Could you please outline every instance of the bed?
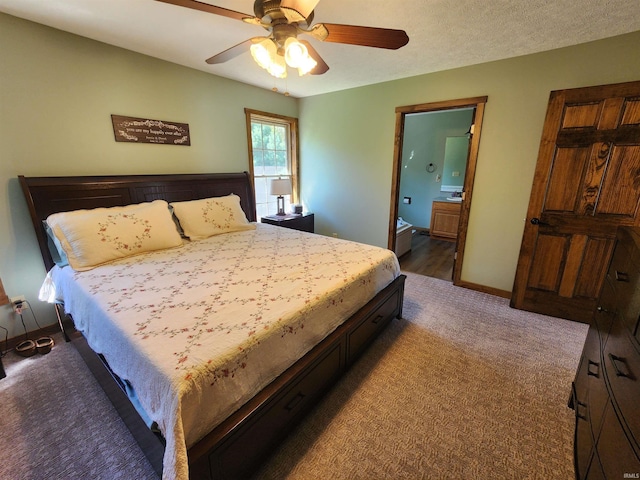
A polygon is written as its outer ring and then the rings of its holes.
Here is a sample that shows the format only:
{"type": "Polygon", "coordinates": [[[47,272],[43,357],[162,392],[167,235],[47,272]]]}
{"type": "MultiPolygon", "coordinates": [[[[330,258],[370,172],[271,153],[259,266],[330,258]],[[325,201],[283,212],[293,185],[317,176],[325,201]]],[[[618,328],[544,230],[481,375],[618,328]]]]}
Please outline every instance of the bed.
{"type": "MultiPolygon", "coordinates": [[[[168,478],[240,478],[248,476],[346,370],[393,317],[401,317],[404,281],[393,253],[379,248],[257,223],[250,176],[245,172],[225,174],[197,174],[82,177],[19,177],[48,274],[47,281],[64,334],[72,340],[158,473],[168,478]],[[57,266],[47,229],[62,211],[64,218],[87,209],[114,209],[170,203],[179,219],[176,231],[188,223],[183,211],[197,203],[230,196],[237,200],[244,220],[242,228],[199,238],[190,224],[186,241],[102,263],[85,270],[57,266]],[[370,265],[359,273],[346,269],[349,264],[370,265]],[[195,271],[207,271],[208,278],[196,276],[195,271]],[[327,292],[317,289],[327,283],[327,292]]],[[[83,216],[75,223],[86,224],[83,216]]]]}

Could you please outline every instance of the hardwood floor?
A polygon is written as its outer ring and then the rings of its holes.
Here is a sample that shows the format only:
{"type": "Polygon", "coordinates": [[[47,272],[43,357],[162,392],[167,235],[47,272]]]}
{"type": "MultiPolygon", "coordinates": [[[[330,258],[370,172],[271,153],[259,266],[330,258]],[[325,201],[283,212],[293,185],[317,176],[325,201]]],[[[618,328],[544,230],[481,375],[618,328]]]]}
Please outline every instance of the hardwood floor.
{"type": "Polygon", "coordinates": [[[401,270],[436,278],[452,282],[453,264],[456,242],[432,239],[426,232],[417,232],[413,234],[412,241],[412,249],[399,259],[401,270]]]}

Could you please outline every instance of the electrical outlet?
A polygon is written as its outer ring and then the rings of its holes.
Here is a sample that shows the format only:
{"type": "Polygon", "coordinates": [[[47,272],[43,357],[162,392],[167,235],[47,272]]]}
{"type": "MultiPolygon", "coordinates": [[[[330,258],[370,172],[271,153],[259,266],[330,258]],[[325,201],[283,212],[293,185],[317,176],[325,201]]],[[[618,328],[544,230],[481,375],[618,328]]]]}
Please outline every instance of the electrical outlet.
{"type": "Polygon", "coordinates": [[[15,312],[19,308],[22,310],[29,309],[28,304],[24,295],[20,295],[18,296],[10,297],[10,301],[15,312]]]}

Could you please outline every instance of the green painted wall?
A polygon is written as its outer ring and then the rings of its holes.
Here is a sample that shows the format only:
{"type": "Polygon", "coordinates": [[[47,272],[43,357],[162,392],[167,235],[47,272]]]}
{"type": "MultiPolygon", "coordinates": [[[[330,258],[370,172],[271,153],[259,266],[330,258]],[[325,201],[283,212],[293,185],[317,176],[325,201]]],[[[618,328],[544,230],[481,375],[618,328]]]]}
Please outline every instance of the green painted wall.
{"type": "MultiPolygon", "coordinates": [[[[37,300],[37,291],[46,276],[17,176],[81,175],[157,173],[189,173],[241,171],[249,169],[244,107],[298,117],[297,100],[243,84],[134,53],[9,16],[0,13],[0,180],[0,277],[9,296],[24,294],[33,307],[41,326],[55,322],[53,309],[37,300]],[[181,146],[115,143],[110,114],[116,114],[189,123],[192,147],[181,146]]],[[[23,332],[19,319],[6,307],[0,307],[0,325],[8,328],[10,338],[23,332]]],[[[29,312],[25,316],[29,330],[36,326],[29,312]]]]}
{"type": "Polygon", "coordinates": [[[416,104],[488,95],[488,101],[484,118],[462,275],[464,281],[509,291],[512,287],[548,98],[552,90],[640,80],[640,32],[557,50],[307,98],[300,100],[301,158],[301,179],[304,204],[316,214],[316,231],[324,234],[336,232],[342,237],[386,247],[390,205],[396,107],[416,104]]]}
{"type": "MultiPolygon", "coordinates": [[[[316,214],[317,232],[382,246],[387,244],[396,106],[488,95],[462,280],[505,290],[511,290],[548,96],[551,90],[636,80],[640,79],[640,32],[564,49],[297,100],[106,45],[0,13],[0,249],[0,276],[10,297],[23,293],[35,308],[41,325],[55,322],[52,308],[37,301],[37,293],[45,273],[16,176],[237,171],[248,169],[244,107],[300,118],[301,138],[301,183],[303,204],[316,214]],[[111,113],[190,123],[192,147],[123,144],[114,142],[110,117],[111,113]]],[[[22,327],[8,307],[0,307],[0,325],[8,327],[10,336],[20,335],[22,327]]],[[[28,328],[35,327],[30,315],[26,315],[28,328]]]]}

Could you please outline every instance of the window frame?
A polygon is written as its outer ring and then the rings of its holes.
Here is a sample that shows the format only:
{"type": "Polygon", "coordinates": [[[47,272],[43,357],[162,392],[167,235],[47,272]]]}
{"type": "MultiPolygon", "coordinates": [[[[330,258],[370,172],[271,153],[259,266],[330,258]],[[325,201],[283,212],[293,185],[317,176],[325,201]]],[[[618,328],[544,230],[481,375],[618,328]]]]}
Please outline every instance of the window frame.
{"type": "MultiPolygon", "coordinates": [[[[296,118],[245,108],[246,124],[247,141],[249,157],[249,172],[252,186],[255,190],[255,177],[253,161],[253,145],[251,131],[251,125],[252,121],[263,121],[288,126],[289,135],[288,136],[291,171],[292,188],[291,203],[299,203],[299,153],[298,130],[298,119],[296,118]]],[[[255,207],[257,211],[257,199],[255,207]]]]}

